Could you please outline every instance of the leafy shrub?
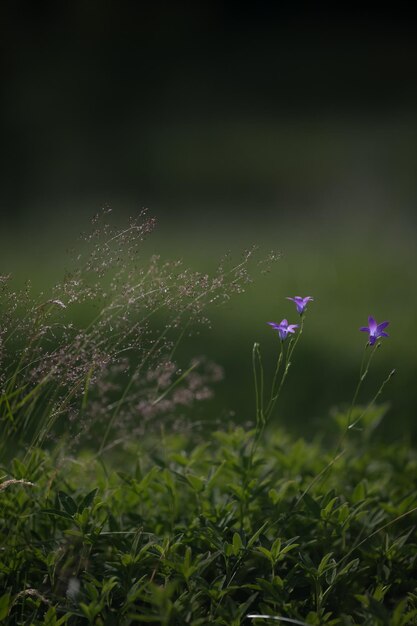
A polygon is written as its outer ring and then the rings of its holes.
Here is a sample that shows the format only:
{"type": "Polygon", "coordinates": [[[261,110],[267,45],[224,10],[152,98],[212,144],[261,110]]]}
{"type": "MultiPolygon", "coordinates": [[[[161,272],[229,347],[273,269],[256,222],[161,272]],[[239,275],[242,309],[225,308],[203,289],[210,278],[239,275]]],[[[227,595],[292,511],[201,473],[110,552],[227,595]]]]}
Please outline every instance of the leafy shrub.
{"type": "MultiPolygon", "coordinates": [[[[400,445],[378,446],[356,440],[346,443],[343,455],[335,455],[317,443],[290,440],[283,432],[276,432],[259,445],[255,458],[249,463],[253,434],[237,427],[214,433],[201,443],[179,433],[126,446],[124,471],[104,465],[93,457],[65,458],[34,450],[28,463],[15,462],[13,473],[31,483],[9,483],[0,493],[3,522],[0,529],[3,548],[0,575],[4,623],[116,624],[150,623],[165,624],[250,624],[247,615],[280,616],[295,623],[324,624],[398,625],[415,623],[417,612],[416,539],[415,535],[417,454],[400,445]]],[[[270,623],[255,618],[252,623],[270,623]]]]}

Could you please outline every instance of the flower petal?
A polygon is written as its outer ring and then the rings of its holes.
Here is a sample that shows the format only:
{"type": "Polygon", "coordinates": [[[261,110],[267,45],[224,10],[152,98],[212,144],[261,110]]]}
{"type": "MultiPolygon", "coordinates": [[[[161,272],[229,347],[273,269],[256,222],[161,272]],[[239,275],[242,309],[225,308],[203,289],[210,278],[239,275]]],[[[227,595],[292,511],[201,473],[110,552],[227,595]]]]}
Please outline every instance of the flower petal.
{"type": "Polygon", "coordinates": [[[369,328],[370,332],[373,332],[377,327],[377,323],[375,319],[371,316],[369,316],[368,319],[369,328]]]}
{"type": "Polygon", "coordinates": [[[381,331],[389,325],[389,321],[386,321],[379,324],[378,323],[377,330],[379,332],[381,331]]]}
{"type": "Polygon", "coordinates": [[[272,322],[267,322],[267,324],[271,326],[274,330],[278,330],[279,331],[281,327],[280,326],[279,324],[272,322]]]}
{"type": "Polygon", "coordinates": [[[367,327],[361,327],[359,330],[363,332],[370,332],[370,329],[367,327]]]}

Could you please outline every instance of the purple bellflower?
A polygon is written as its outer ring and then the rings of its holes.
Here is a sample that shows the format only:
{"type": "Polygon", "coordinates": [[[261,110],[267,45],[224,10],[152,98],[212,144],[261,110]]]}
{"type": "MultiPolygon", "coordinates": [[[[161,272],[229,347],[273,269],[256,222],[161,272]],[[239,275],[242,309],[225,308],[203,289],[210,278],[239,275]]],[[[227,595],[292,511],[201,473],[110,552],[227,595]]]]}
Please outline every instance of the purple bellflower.
{"type": "Polygon", "coordinates": [[[288,324],[288,320],[284,319],[278,324],[274,322],[267,322],[273,329],[278,331],[281,341],[284,341],[287,337],[289,333],[295,333],[295,329],[299,326],[296,324],[288,324]]]}
{"type": "Polygon", "coordinates": [[[368,321],[369,327],[361,327],[360,331],[369,333],[369,343],[371,346],[375,344],[376,340],[381,337],[386,337],[390,336],[383,330],[388,326],[389,322],[385,321],[379,324],[377,324],[376,320],[372,316],[368,316],[368,321]]]}
{"type": "Polygon", "coordinates": [[[304,297],[296,296],[294,297],[287,297],[287,299],[291,300],[295,303],[297,311],[301,316],[304,312],[306,308],[309,301],[313,301],[314,299],[310,296],[304,297]]]}

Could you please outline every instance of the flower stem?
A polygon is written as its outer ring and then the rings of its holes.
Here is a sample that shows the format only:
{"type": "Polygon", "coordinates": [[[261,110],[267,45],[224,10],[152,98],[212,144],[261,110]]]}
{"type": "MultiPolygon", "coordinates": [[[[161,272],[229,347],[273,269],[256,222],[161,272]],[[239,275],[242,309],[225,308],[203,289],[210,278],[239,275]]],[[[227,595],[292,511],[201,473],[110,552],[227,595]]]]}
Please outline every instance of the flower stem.
{"type": "Polygon", "coordinates": [[[378,398],[381,394],[383,390],[386,385],[390,380],[397,370],[393,369],[384,380],[378,389],[376,393],[370,401],[364,410],[356,420],[348,426],[348,429],[353,429],[366,414],[369,410],[375,403],[378,398]]]}
{"type": "Polygon", "coordinates": [[[296,346],[302,334],[304,325],[304,315],[301,315],[301,321],[300,330],[294,339],[291,339],[284,360],[284,369],[280,383],[276,392],[275,391],[276,380],[278,376],[278,372],[283,356],[283,342],[281,342],[281,352],[278,361],[276,372],[275,374],[271,391],[271,395],[265,414],[265,418],[266,422],[270,418],[280,394],[288,373],[291,363],[291,358],[294,352],[296,346]]]}
{"type": "Polygon", "coordinates": [[[283,358],[284,351],[283,348],[283,343],[281,340],[280,345],[280,349],[275,370],[273,379],[271,387],[271,390],[270,399],[267,406],[266,413],[268,414],[272,402],[274,397],[275,397],[275,390],[277,382],[279,372],[283,358]]]}
{"type": "Polygon", "coordinates": [[[252,363],[254,380],[256,405],[256,420],[257,428],[265,423],[264,406],[264,375],[259,343],[255,342],[253,346],[252,355],[252,363]]]}
{"type": "Polygon", "coordinates": [[[380,344],[378,343],[374,346],[370,353],[369,358],[364,368],[366,351],[369,344],[370,343],[366,343],[361,362],[360,372],[359,376],[359,380],[354,393],[350,407],[348,413],[346,431],[350,428],[352,413],[360,390],[363,382],[365,379],[368,373],[372,359],[376,351],[380,344]]]}

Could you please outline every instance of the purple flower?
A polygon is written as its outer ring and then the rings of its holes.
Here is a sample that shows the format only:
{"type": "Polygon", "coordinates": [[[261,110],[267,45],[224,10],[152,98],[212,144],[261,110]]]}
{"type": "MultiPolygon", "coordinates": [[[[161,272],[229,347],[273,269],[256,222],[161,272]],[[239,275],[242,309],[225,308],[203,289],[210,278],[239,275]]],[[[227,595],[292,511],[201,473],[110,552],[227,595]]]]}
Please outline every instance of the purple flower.
{"type": "Polygon", "coordinates": [[[287,297],[287,299],[292,300],[296,305],[297,312],[301,315],[303,314],[306,308],[309,301],[313,301],[313,298],[309,296],[305,297],[296,296],[294,297],[287,297]]]}
{"type": "Polygon", "coordinates": [[[295,329],[298,328],[298,324],[288,324],[288,320],[284,319],[278,324],[273,322],[267,322],[273,329],[278,331],[281,341],[284,341],[287,337],[289,333],[295,333],[295,329]]]}
{"type": "Polygon", "coordinates": [[[379,324],[377,324],[376,320],[372,316],[368,316],[368,321],[369,327],[361,327],[360,331],[369,333],[369,343],[371,346],[375,344],[376,340],[380,337],[388,337],[389,335],[385,332],[382,331],[388,326],[389,322],[385,321],[379,324]]]}

